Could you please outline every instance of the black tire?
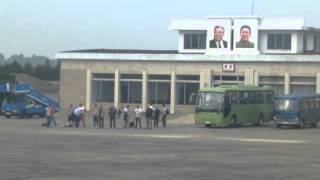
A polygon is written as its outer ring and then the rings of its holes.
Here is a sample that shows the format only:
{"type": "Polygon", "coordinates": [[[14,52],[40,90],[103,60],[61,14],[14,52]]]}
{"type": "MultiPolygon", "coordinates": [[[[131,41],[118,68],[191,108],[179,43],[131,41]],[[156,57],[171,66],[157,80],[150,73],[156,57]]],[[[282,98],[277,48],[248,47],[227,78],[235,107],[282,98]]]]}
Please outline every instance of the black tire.
{"type": "Polygon", "coordinates": [[[282,127],[282,125],[280,124],[276,124],[276,127],[279,129],[283,128],[282,127]]]}
{"type": "Polygon", "coordinates": [[[206,129],[207,128],[211,128],[211,124],[205,124],[206,129]]]}
{"type": "Polygon", "coordinates": [[[11,116],[10,115],[6,115],[6,118],[10,118],[11,116]]]}

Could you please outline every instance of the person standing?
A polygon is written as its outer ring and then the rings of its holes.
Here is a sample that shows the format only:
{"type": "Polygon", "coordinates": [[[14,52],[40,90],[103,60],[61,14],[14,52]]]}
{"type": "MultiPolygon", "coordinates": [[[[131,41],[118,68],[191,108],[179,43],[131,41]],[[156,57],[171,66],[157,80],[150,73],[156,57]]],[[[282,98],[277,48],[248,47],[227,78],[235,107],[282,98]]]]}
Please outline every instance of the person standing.
{"type": "Polygon", "coordinates": [[[93,119],[93,127],[98,128],[99,126],[99,122],[98,113],[99,109],[97,104],[94,104],[93,111],[92,109],[93,119]]]}
{"type": "Polygon", "coordinates": [[[55,107],[51,104],[47,109],[47,126],[48,128],[51,127],[52,122],[56,128],[56,122],[54,116],[54,115],[56,111],[55,112],[55,107]]]}
{"type": "Polygon", "coordinates": [[[104,117],[105,111],[103,110],[103,106],[101,103],[100,106],[98,110],[98,114],[99,124],[99,128],[104,128],[104,117]]]}
{"type": "Polygon", "coordinates": [[[138,106],[140,105],[137,105],[134,111],[135,111],[135,128],[137,128],[139,122],[139,126],[141,129],[141,117],[142,109],[138,106]]]}
{"type": "Polygon", "coordinates": [[[123,128],[128,128],[129,120],[129,105],[126,105],[126,106],[123,111],[123,116],[124,124],[123,128]]]}
{"type": "Polygon", "coordinates": [[[121,117],[121,116],[123,109],[124,109],[122,105],[121,105],[119,109],[118,107],[117,114],[117,119],[120,119],[121,117]]]}
{"type": "Polygon", "coordinates": [[[146,115],[145,113],[146,119],[146,124],[147,122],[146,129],[152,129],[152,120],[154,108],[153,108],[152,104],[149,104],[146,110],[146,115]]]}
{"type": "Polygon", "coordinates": [[[68,125],[67,123],[68,127],[73,127],[75,116],[74,114],[75,106],[72,105],[74,104],[70,104],[68,112],[68,125]]]}
{"type": "Polygon", "coordinates": [[[84,104],[80,104],[80,105],[78,109],[79,119],[78,126],[78,128],[81,122],[84,128],[86,127],[85,120],[85,109],[83,105],[84,104]]]}
{"type": "Polygon", "coordinates": [[[112,105],[109,109],[109,119],[110,121],[109,128],[116,128],[116,120],[117,112],[116,108],[112,105]]]}
{"type": "Polygon", "coordinates": [[[166,128],[166,121],[167,117],[169,114],[169,109],[165,106],[167,105],[163,104],[162,119],[162,127],[165,128],[166,128]]]}
{"type": "Polygon", "coordinates": [[[160,115],[161,111],[160,111],[159,107],[156,107],[155,111],[154,112],[154,128],[158,127],[160,115]]]}

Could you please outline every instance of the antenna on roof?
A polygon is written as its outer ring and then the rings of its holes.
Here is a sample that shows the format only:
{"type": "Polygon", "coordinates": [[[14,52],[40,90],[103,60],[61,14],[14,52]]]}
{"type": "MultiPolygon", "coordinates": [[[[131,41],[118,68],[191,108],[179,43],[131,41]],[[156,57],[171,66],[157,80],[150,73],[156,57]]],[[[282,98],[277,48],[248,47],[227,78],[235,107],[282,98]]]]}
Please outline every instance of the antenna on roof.
{"type": "Polygon", "coordinates": [[[252,0],[251,15],[253,16],[254,12],[254,0],[252,0]]]}

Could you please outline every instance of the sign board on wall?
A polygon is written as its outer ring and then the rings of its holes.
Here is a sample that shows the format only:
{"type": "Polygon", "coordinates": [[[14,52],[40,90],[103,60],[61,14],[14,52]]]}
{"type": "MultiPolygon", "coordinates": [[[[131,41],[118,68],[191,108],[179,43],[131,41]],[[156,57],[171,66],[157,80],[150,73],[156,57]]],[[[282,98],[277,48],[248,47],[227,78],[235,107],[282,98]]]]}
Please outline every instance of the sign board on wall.
{"type": "Polygon", "coordinates": [[[226,63],[222,64],[222,72],[235,72],[235,64],[231,63],[226,63]]]}

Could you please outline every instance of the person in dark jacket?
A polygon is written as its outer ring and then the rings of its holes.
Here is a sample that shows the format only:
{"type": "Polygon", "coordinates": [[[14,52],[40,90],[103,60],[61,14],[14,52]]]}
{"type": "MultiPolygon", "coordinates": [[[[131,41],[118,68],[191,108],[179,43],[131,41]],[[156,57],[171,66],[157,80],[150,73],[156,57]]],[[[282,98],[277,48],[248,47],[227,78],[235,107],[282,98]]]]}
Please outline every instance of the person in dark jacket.
{"type": "Polygon", "coordinates": [[[154,112],[154,128],[158,127],[159,120],[161,111],[160,111],[159,107],[157,107],[154,112]]]}
{"type": "Polygon", "coordinates": [[[146,110],[145,117],[146,115],[146,120],[147,126],[146,124],[146,129],[152,129],[152,121],[154,109],[152,105],[153,104],[149,104],[146,110]]]}
{"type": "Polygon", "coordinates": [[[110,121],[109,128],[116,128],[116,118],[117,112],[116,108],[112,105],[109,109],[109,115],[110,121]]]}

